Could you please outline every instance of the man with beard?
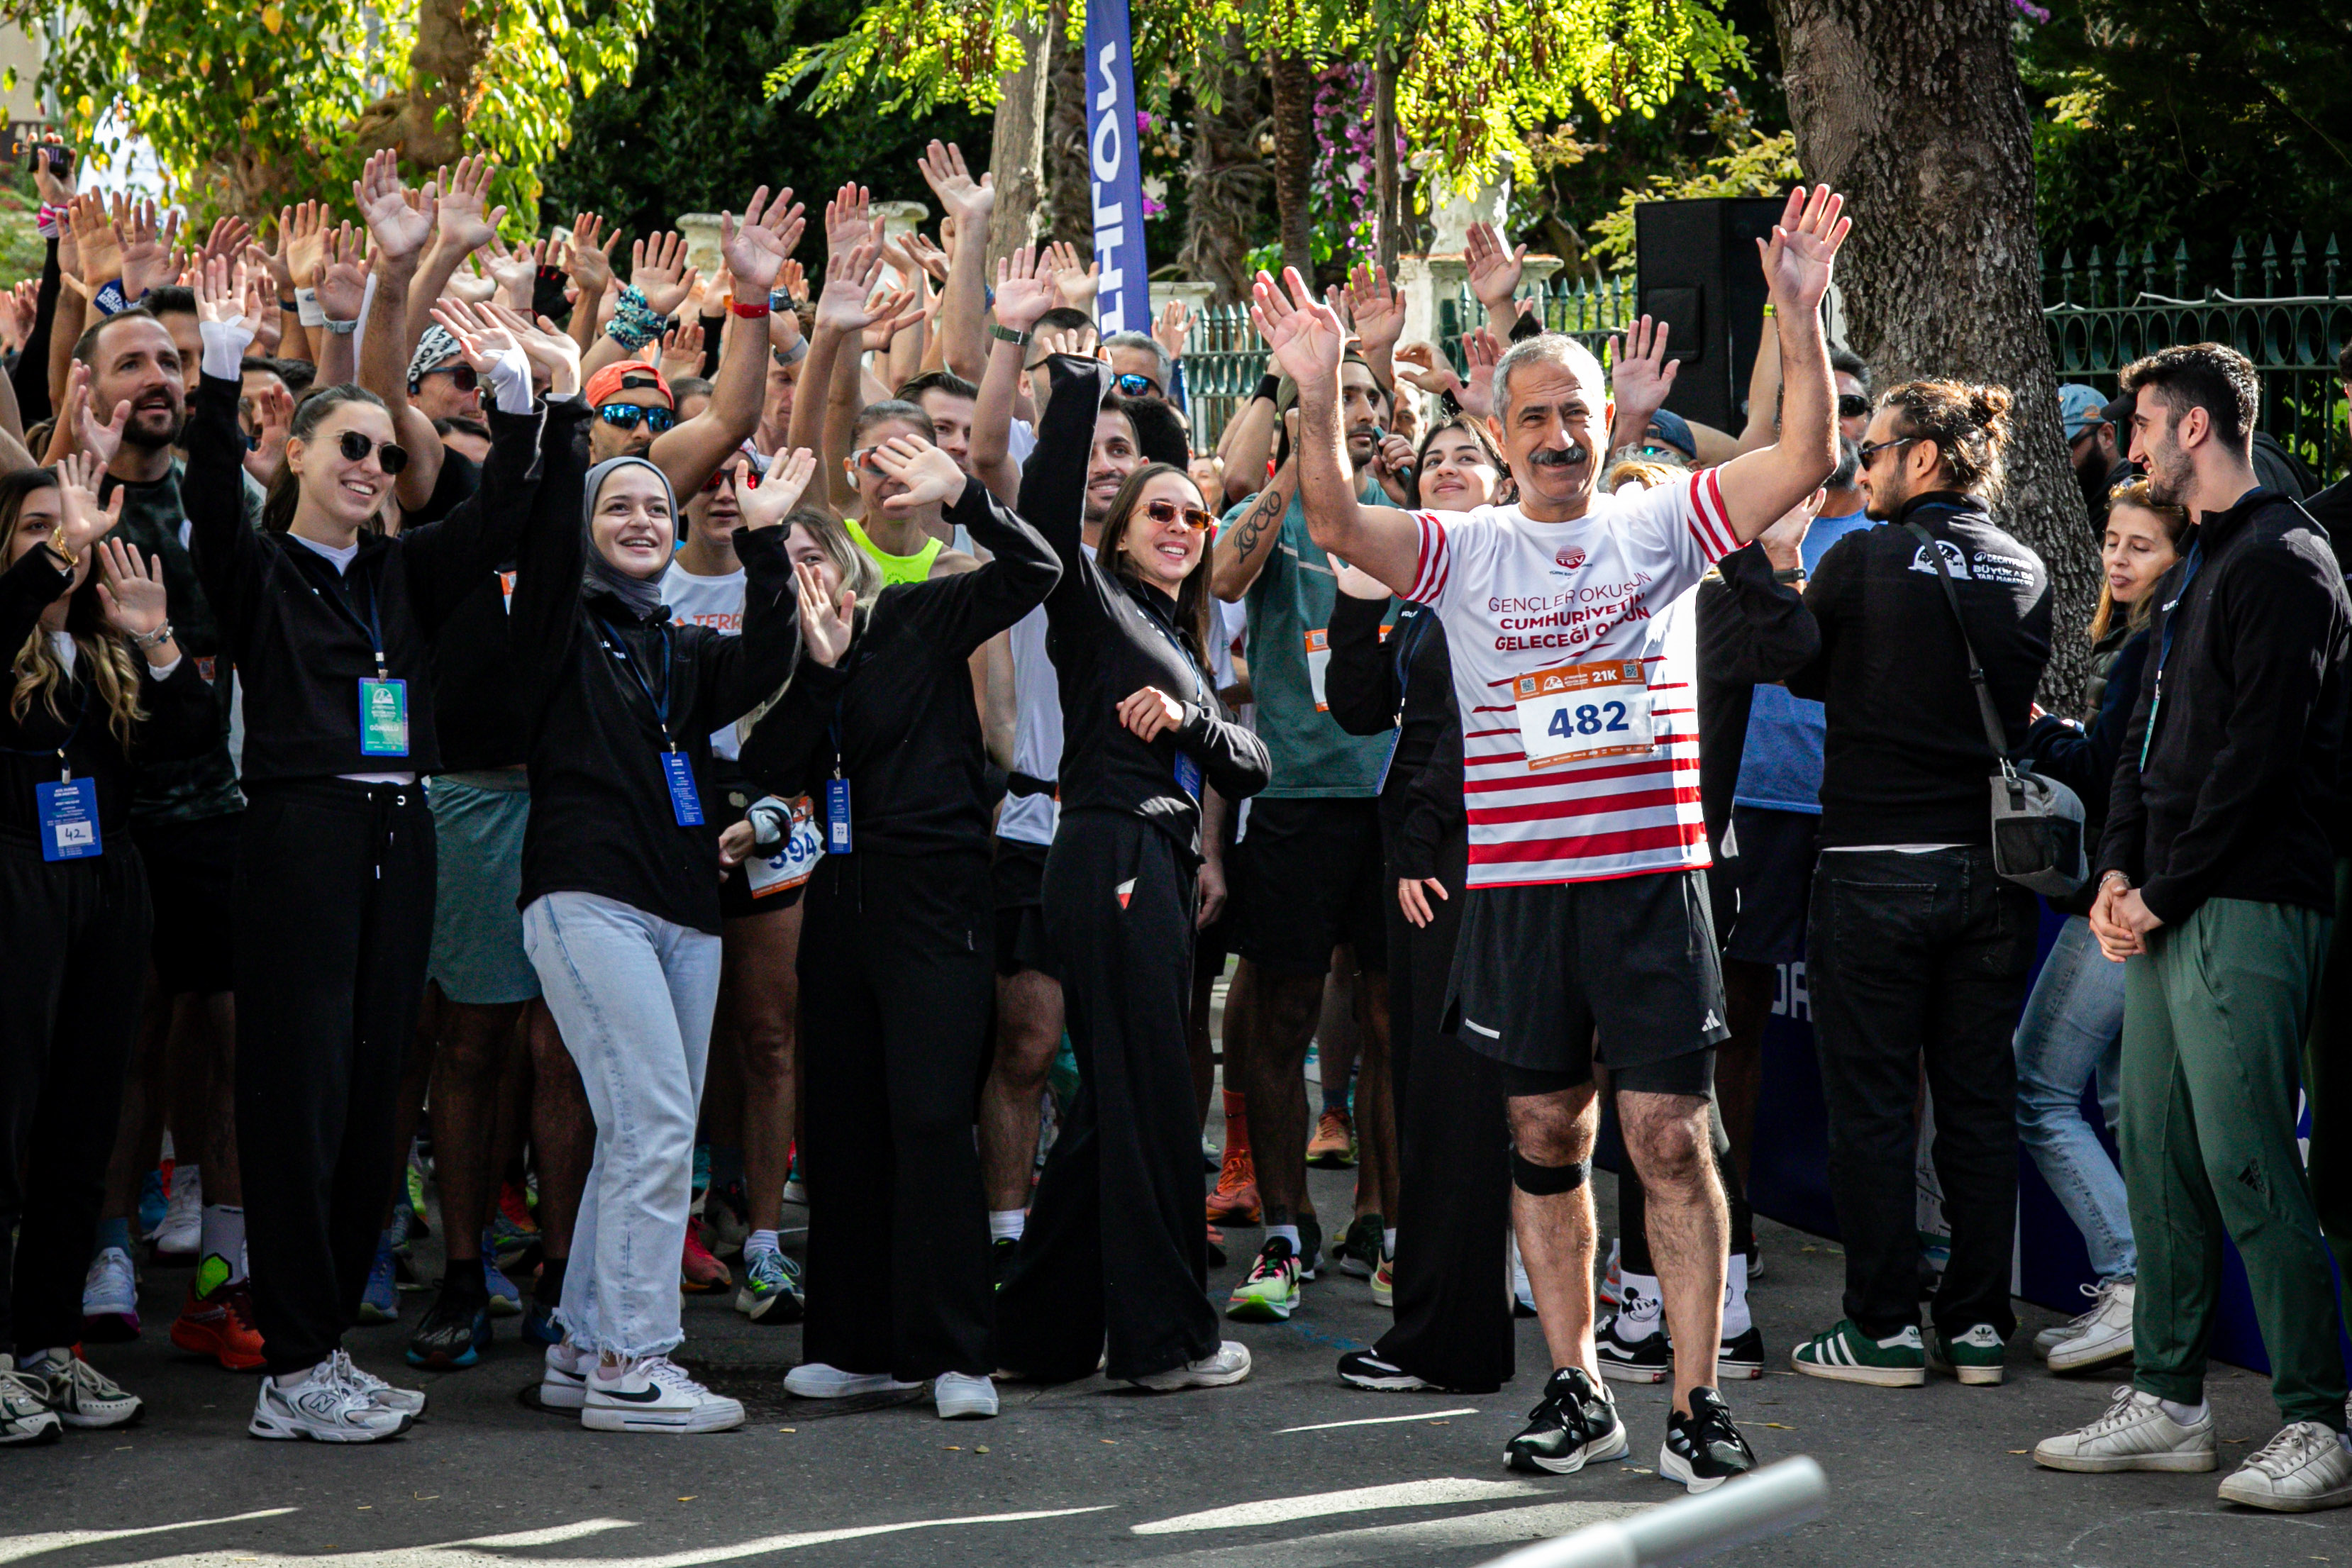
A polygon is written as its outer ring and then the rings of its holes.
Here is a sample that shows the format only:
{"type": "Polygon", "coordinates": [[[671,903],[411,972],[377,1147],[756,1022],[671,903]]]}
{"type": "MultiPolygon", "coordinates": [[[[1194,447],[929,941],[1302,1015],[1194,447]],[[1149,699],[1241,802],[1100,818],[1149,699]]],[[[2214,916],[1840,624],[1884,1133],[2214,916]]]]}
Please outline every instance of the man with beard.
{"type": "MultiPolygon", "coordinates": [[[[195,577],[180,494],[181,464],[174,452],[185,423],[187,385],[194,369],[167,322],[136,307],[92,325],[76,345],[74,380],[88,389],[76,439],[107,464],[101,496],[122,492],[121,538],[148,559],[160,557],[178,642],[213,691],[218,708],[219,741],[199,758],[142,767],[131,805],[132,836],[146,865],[155,918],[151,950],[156,977],[142,1033],[142,1051],[157,1050],[172,1035],[190,1071],[173,1076],[198,1086],[174,1109],[176,1207],[198,1210],[194,1236],[172,1238],[197,1267],[170,1337],[177,1348],[212,1357],[233,1371],[262,1364],[245,1267],[243,1197],[230,1086],[234,1081],[234,1009],[230,943],[232,876],[244,800],[229,744],[232,680],[219,627],[195,577]]],[[[100,1254],[114,1243],[112,1215],[127,1212],[129,1193],[110,1194],[110,1220],[100,1254]]],[[[259,496],[247,484],[247,522],[258,525],[259,496]]],[[[117,1160],[118,1173],[144,1167],[148,1150],[133,1164],[117,1160]]],[[[193,334],[193,303],[184,319],[193,334]]]]}
{"type": "Polygon", "coordinates": [[[2077,478],[2095,539],[2103,535],[2110,490],[2124,459],[2105,395],[2084,383],[2064,383],[2058,389],[2061,416],[2071,465],[2077,478]]]}
{"type": "Polygon", "coordinates": [[[2252,444],[2259,384],[2249,361],[2227,346],[2204,343],[2168,349],[2127,366],[2121,380],[2135,399],[2129,441],[2157,501],[2188,507],[2199,525],[2193,544],[2159,591],[2151,656],[2116,777],[2089,922],[2108,958],[2126,962],[2121,1149],[2139,1261],[2133,1323],[2136,1375],[2103,1417],[2036,1448],[2037,1463],[2073,1471],[2210,1471],[2218,1461],[2214,1423],[2202,1391],[2226,1232],[2242,1256],[2284,1427],[2218,1489],[2223,1501],[2294,1512],[2352,1505],[2352,1441],[2345,1437],[2347,1385],[2329,1260],[2295,1134],[2302,1050],[2336,906],[2329,829],[2340,785],[2352,605],[2328,541],[2294,500],[2258,480],[2252,444]]]}

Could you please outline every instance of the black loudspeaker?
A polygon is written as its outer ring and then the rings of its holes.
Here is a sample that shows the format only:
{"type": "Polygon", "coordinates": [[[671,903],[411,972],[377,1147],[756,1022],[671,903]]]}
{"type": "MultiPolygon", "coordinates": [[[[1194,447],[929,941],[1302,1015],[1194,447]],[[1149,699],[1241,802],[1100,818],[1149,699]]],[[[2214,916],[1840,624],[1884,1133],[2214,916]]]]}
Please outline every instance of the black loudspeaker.
{"type": "Polygon", "coordinates": [[[1667,407],[1675,413],[1736,435],[1746,423],[1748,382],[1759,340],[1767,292],[1754,242],[1769,237],[1786,204],[1782,196],[1637,203],[1635,245],[1640,312],[1669,323],[1668,357],[1681,362],[1667,407]]]}

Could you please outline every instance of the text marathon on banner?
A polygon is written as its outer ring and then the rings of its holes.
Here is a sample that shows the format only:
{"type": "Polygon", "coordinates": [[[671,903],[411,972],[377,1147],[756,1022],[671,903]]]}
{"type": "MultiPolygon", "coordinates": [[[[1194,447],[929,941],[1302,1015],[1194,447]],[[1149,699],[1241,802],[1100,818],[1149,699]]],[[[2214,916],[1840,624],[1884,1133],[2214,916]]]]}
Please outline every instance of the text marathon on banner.
{"type": "Polygon", "coordinates": [[[1100,269],[1097,299],[1099,331],[1104,335],[1129,329],[1150,330],[1150,316],[1129,11],[1126,0],[1097,0],[1087,5],[1085,31],[1088,110],[1087,131],[1091,180],[1095,256],[1100,269]]]}

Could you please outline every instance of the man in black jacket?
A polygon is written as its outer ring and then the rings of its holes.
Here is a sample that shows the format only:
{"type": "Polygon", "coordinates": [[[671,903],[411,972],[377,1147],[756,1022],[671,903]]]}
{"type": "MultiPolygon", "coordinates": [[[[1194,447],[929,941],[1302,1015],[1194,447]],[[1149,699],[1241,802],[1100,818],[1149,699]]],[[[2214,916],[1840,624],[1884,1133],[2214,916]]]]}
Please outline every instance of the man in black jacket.
{"type": "Polygon", "coordinates": [[[1997,767],[1969,670],[1971,647],[2015,754],[2050,646],[2051,594],[2041,559],[1995,525],[1987,507],[2000,494],[2010,396],[2003,389],[1938,381],[1906,383],[1882,394],[1860,449],[1865,512],[1885,525],[1843,538],[1821,559],[1804,595],[1822,636],[1820,656],[1788,682],[1790,692],[1825,704],[1821,845],[1808,923],[1808,979],[1828,1112],[1830,1178],[1846,1260],[1845,1319],[1795,1349],[1791,1364],[1805,1375],[1887,1387],[1923,1385],[1931,1364],[1969,1384],[1999,1384],[2013,1318],[2009,1295],[2015,1203],[2014,1067],[2010,1039],[2024,993],[2037,922],[2032,896],[1993,873],[1986,781],[1997,767]],[[1935,1113],[1935,1163],[1951,1227],[1951,1247],[1925,1344],[1918,1327],[1915,1106],[1923,1059],[1935,1113]],[[1966,624],[1966,644],[1938,573],[1939,556],[1966,624]]]}
{"type": "Polygon", "coordinates": [[[2127,961],[2123,1054],[2123,1166],[2140,1251],[2133,1385],[2097,1423],[2041,1444],[2036,1461],[2065,1470],[2210,1470],[2218,1452],[2202,1387],[2226,1231],[2243,1257],[2284,1427],[2220,1487],[2222,1500],[2289,1512],[2352,1504],[2352,1448],[2344,1436],[2347,1384],[2328,1259],[2294,1135],[2301,1051],[2336,909],[2328,823],[2338,806],[2352,606],[2327,540],[2298,504],[2257,482],[2251,445],[2258,382],[2242,355],[2210,342],[2166,350],[2127,368],[2123,383],[2136,394],[2130,441],[2157,499],[2191,507],[2200,523],[2190,551],[2168,579],[2151,632],[2156,643],[2113,786],[2091,923],[2108,957],[2127,961]]]}

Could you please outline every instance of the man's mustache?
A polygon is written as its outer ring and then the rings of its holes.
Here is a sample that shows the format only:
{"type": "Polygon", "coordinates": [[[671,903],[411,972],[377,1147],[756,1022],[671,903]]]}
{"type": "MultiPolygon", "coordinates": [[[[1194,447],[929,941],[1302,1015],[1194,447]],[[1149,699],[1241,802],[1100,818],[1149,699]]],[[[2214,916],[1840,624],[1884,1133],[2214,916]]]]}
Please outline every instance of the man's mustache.
{"type": "Polygon", "coordinates": [[[1581,445],[1572,445],[1564,449],[1538,448],[1529,455],[1529,463],[1539,467],[1571,467],[1583,465],[1590,462],[1590,453],[1581,445]]]}

